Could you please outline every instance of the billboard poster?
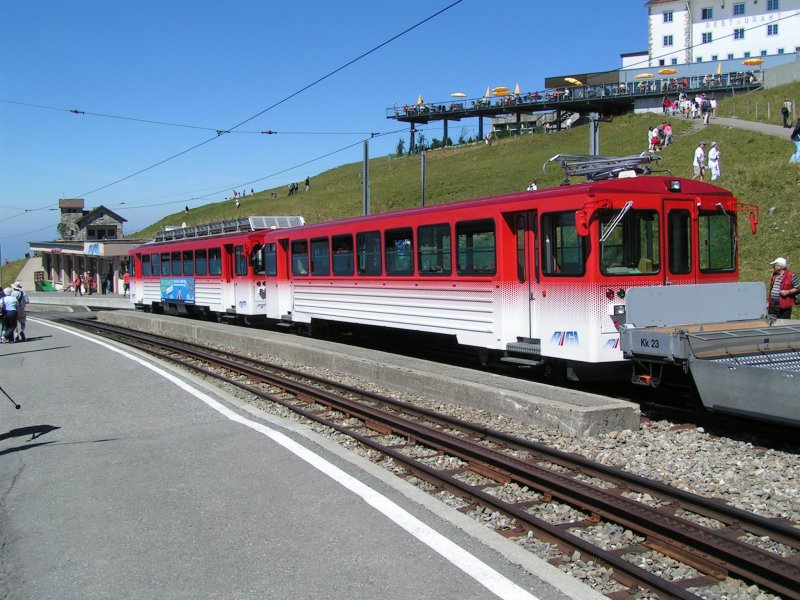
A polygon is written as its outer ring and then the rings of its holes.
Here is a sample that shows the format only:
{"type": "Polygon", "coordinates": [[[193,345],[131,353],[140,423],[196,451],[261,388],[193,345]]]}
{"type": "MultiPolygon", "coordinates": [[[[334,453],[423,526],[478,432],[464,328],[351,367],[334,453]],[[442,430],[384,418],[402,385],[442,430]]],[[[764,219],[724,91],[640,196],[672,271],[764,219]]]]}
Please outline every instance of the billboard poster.
{"type": "Polygon", "coordinates": [[[194,279],[190,278],[163,278],[160,280],[161,292],[161,299],[166,300],[193,304],[195,301],[195,294],[194,279]]]}

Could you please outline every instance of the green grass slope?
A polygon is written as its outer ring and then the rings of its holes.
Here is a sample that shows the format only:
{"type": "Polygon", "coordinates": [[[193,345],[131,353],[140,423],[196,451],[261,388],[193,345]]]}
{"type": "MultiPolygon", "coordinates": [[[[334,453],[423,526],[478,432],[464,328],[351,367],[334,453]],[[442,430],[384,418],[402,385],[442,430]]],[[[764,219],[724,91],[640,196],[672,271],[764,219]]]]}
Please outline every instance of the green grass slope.
{"type": "MultiPolygon", "coordinates": [[[[778,255],[788,256],[792,265],[800,269],[800,237],[798,233],[798,186],[800,182],[800,167],[787,164],[794,147],[790,140],[714,125],[704,127],[698,122],[672,118],[675,144],[661,151],[662,160],[656,167],[682,177],[691,177],[693,152],[700,140],[717,141],[722,151],[720,185],[730,190],[743,202],[760,205],[761,222],[757,236],[751,235],[745,214],[740,223],[741,278],[746,281],[767,280],[771,270],[768,263],[778,255]]],[[[535,177],[540,188],[560,185],[563,172],[553,163],[543,175],[541,166],[552,156],[559,153],[585,154],[588,150],[588,127],[576,127],[567,131],[546,135],[530,135],[497,140],[490,146],[481,143],[428,151],[426,201],[428,205],[523,190],[535,177]]],[[[361,163],[351,163],[313,176],[311,190],[289,197],[284,187],[261,191],[241,201],[241,208],[237,210],[232,201],[211,204],[171,215],[130,237],[150,237],[162,225],[199,224],[236,216],[300,214],[312,223],[361,214],[361,163]]],[[[372,213],[378,213],[420,205],[420,156],[377,157],[370,161],[371,197],[372,213]]],[[[600,148],[603,155],[630,155],[647,149],[647,129],[663,120],[661,115],[624,115],[600,126],[600,148]]]]}

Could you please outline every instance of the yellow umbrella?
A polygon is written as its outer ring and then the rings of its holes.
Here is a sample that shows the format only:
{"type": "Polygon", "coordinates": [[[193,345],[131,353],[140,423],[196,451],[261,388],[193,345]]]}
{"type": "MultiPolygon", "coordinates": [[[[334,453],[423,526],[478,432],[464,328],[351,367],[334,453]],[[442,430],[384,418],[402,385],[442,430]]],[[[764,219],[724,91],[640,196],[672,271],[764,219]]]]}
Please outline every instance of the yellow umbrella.
{"type": "Polygon", "coordinates": [[[677,73],[677,70],[673,68],[663,68],[658,71],[658,74],[665,75],[672,75],[677,73]]]}
{"type": "Polygon", "coordinates": [[[764,60],[756,58],[751,58],[753,59],[747,59],[742,62],[743,65],[751,66],[755,66],[763,64],[764,60]]]}
{"type": "Polygon", "coordinates": [[[493,95],[498,96],[505,96],[509,94],[509,88],[505,86],[499,86],[492,89],[492,91],[493,95]]]}
{"type": "Polygon", "coordinates": [[[719,61],[716,72],[717,75],[721,75],[722,73],[722,65],[719,61]]]}
{"type": "Polygon", "coordinates": [[[451,94],[451,97],[462,98],[466,97],[466,94],[461,92],[456,92],[451,94]]]}
{"type": "Polygon", "coordinates": [[[654,75],[651,73],[641,73],[637,75],[634,77],[637,79],[647,79],[654,78],[654,75]]]}
{"type": "Polygon", "coordinates": [[[423,104],[423,100],[420,94],[417,101],[417,105],[419,105],[423,104]]]}
{"type": "Polygon", "coordinates": [[[514,93],[515,95],[519,95],[520,93],[520,88],[518,82],[515,87],[514,93]]]}
{"type": "Polygon", "coordinates": [[[490,95],[490,88],[491,87],[487,86],[487,89],[484,97],[488,98],[490,95]]]}
{"type": "Polygon", "coordinates": [[[581,81],[576,78],[570,77],[564,77],[565,81],[574,85],[578,86],[582,86],[583,84],[581,81]]]}

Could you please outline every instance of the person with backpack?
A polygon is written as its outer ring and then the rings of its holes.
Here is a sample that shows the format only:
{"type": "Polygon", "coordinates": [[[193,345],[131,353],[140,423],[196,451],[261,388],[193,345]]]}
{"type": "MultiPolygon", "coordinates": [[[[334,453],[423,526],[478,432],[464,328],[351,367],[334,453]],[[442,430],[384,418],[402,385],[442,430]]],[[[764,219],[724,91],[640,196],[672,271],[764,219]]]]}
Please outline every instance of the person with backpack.
{"type": "Polygon", "coordinates": [[[792,102],[788,99],[786,99],[783,104],[781,111],[782,116],[783,120],[783,127],[787,128],[791,127],[790,119],[790,115],[792,107],[792,102]]]}
{"type": "Polygon", "coordinates": [[[0,337],[0,343],[12,343],[14,340],[14,334],[17,327],[17,313],[19,304],[16,296],[12,295],[13,289],[10,287],[3,289],[4,295],[0,301],[0,312],[2,315],[2,334],[0,337]]]}

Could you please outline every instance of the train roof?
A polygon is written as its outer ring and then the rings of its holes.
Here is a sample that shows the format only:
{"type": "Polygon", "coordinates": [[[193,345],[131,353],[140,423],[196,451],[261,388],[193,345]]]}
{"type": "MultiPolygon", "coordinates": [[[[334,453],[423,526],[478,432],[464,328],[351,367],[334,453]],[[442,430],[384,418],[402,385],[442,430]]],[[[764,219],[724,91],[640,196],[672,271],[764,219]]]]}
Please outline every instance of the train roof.
{"type": "Polygon", "coordinates": [[[664,176],[647,176],[606,180],[564,185],[532,191],[517,192],[482,198],[459,200],[421,207],[417,207],[367,215],[363,215],[310,224],[300,228],[287,228],[281,232],[288,233],[328,226],[332,224],[355,225],[388,218],[407,217],[411,218],[437,212],[446,212],[477,208],[499,204],[512,204],[518,201],[548,201],[571,198],[570,207],[576,209],[580,208],[574,200],[574,196],[599,197],[605,195],[630,194],[661,195],[678,193],[683,196],[709,196],[732,197],[732,192],[718,186],[703,182],[684,178],[664,176]],[[670,181],[680,181],[680,192],[669,191],[670,181]]]}

